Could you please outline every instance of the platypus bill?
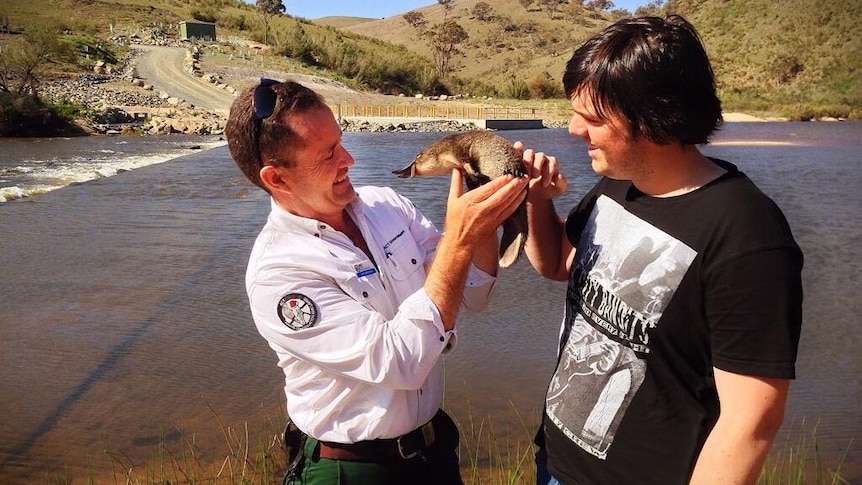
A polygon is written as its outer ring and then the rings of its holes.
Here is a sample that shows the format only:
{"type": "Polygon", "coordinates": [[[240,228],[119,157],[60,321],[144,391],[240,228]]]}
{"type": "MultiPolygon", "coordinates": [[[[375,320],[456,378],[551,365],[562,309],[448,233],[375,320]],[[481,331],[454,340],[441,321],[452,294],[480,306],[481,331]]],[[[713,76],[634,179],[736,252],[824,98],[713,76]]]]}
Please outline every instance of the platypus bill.
{"type": "MultiPolygon", "coordinates": [[[[473,131],[448,135],[421,151],[411,164],[393,173],[401,177],[448,175],[454,167],[464,171],[467,189],[473,189],[493,179],[506,174],[521,176],[525,175],[521,157],[508,140],[489,131],[473,131]]],[[[523,250],[527,235],[527,224],[526,201],[524,201],[504,223],[500,244],[499,267],[506,268],[515,263],[523,250]]]]}

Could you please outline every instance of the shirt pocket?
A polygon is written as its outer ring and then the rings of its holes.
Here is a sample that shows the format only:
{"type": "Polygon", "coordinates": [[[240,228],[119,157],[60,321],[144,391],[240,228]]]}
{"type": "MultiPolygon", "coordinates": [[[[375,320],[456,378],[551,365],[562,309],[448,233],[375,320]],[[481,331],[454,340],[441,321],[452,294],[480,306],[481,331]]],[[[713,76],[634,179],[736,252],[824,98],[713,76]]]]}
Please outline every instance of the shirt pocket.
{"type": "Polygon", "coordinates": [[[384,291],[379,272],[378,272],[369,260],[361,264],[354,265],[355,272],[348,278],[340,282],[341,289],[349,296],[358,302],[369,308],[377,295],[384,291]]]}
{"type": "Polygon", "coordinates": [[[404,281],[414,276],[423,276],[423,273],[415,273],[424,267],[425,252],[422,248],[418,246],[414,240],[408,237],[401,237],[391,242],[385,249],[385,260],[384,264],[390,277],[398,281],[404,281]]]}

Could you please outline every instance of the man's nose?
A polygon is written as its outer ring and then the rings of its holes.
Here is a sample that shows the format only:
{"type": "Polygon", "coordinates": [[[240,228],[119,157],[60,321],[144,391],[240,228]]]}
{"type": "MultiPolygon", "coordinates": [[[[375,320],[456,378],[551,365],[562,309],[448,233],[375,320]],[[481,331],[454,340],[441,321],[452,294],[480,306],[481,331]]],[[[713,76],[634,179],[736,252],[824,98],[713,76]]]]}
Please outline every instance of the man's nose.
{"type": "Polygon", "coordinates": [[[577,115],[573,115],[570,120],[568,127],[568,131],[571,135],[576,136],[585,137],[587,134],[587,132],[585,124],[577,115]]]}

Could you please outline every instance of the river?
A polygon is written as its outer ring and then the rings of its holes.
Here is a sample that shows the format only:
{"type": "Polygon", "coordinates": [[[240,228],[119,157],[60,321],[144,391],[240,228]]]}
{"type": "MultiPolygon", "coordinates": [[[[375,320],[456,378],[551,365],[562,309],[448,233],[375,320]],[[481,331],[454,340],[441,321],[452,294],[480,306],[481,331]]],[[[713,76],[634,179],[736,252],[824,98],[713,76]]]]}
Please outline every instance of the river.
{"type": "MultiPolygon", "coordinates": [[[[0,141],[0,189],[15,199],[0,204],[0,410],[0,483],[85,483],[89,479],[125,481],[119,466],[144,474],[161,445],[180,451],[193,442],[199,460],[220,463],[228,449],[225,430],[260,438],[284,418],[281,374],[273,354],[251,323],[242,279],[249,249],[270,208],[266,196],[243,180],[222,142],[213,138],[104,138],[0,141]],[[67,176],[49,188],[29,189],[27,178],[68,164],[67,176]],[[108,169],[96,175],[80,167],[96,159],[103,152],[108,169]],[[211,149],[156,164],[198,146],[211,149]],[[119,164],[142,158],[147,160],[117,171],[119,164]]],[[[804,322],[796,379],[792,385],[785,425],[775,447],[774,456],[816,430],[817,453],[830,470],[839,467],[848,483],[862,483],[862,334],[859,330],[862,217],[862,123],[728,123],[704,152],[735,163],[782,207],[805,254],[804,282],[804,322]]],[[[565,286],[538,278],[525,260],[504,272],[490,310],[459,321],[459,348],[446,359],[446,406],[456,418],[468,443],[481,433],[487,449],[489,434],[524,451],[538,421],[544,391],[553,368],[565,286]]],[[[390,175],[441,133],[347,133],[343,142],[358,162],[351,170],[352,183],[390,185],[409,197],[438,224],[443,224],[447,178],[401,180],[390,175]]],[[[570,183],[568,193],[556,201],[559,212],[566,212],[595,181],[583,143],[559,129],[500,132],[505,136],[559,156],[570,183]]]]}

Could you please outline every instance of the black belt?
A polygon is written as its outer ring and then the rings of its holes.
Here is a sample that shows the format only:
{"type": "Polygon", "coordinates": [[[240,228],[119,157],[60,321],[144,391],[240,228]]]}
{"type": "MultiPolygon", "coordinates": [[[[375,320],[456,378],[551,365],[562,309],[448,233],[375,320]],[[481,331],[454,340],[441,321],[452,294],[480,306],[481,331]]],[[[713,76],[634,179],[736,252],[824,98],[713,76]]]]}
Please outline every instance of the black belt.
{"type": "Polygon", "coordinates": [[[408,460],[420,456],[436,439],[434,422],[442,414],[442,410],[431,421],[408,433],[397,438],[368,440],[349,444],[319,441],[320,458],[350,461],[378,462],[396,459],[408,460]]]}

